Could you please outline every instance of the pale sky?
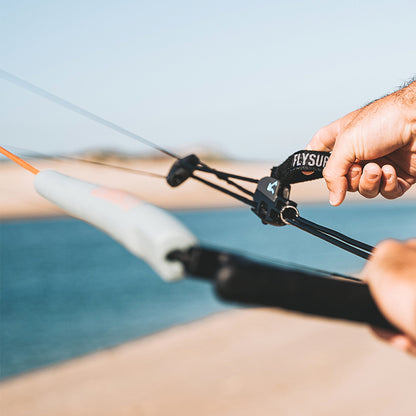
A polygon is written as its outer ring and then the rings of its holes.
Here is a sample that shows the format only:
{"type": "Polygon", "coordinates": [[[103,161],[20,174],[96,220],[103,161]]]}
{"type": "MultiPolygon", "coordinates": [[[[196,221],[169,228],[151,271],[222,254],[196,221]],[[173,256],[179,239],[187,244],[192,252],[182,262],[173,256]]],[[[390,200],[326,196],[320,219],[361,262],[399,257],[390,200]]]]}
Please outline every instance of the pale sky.
{"type": "MultiPolygon", "coordinates": [[[[320,127],[382,95],[393,90],[416,73],[415,0],[375,1],[291,1],[139,1],[41,0],[11,1],[1,0],[0,17],[0,67],[165,147],[184,154],[190,145],[210,142],[235,158],[280,160],[303,147],[320,127]]],[[[73,151],[101,147],[140,152],[149,150],[144,146],[44,100],[0,79],[0,143],[47,153],[73,151]]]]}

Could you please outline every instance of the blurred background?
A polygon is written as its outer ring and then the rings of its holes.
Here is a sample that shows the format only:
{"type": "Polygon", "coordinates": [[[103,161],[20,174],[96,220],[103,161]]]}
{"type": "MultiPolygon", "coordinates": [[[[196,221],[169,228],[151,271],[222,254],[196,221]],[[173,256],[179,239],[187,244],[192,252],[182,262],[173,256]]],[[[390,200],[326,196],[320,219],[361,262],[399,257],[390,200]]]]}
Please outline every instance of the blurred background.
{"type": "MultiPolygon", "coordinates": [[[[414,50],[413,19],[416,6],[412,0],[384,1],[334,1],[326,0],[286,2],[280,1],[132,1],[41,1],[4,2],[1,9],[0,44],[1,68],[46,89],[166,147],[182,149],[201,143],[212,146],[235,158],[279,160],[303,147],[320,127],[368,102],[394,90],[414,74],[416,61],[414,50]]],[[[136,152],[147,151],[142,146],[5,82],[0,82],[2,142],[46,153],[75,151],[93,147],[120,149],[136,152]]]]}
{"type": "MultiPolygon", "coordinates": [[[[10,164],[0,163],[0,392],[4,414],[59,415],[93,414],[148,415],[222,415],[286,415],[414,414],[415,361],[375,341],[364,327],[266,310],[244,309],[217,301],[208,284],[189,280],[167,286],[144,264],[102,233],[48,206],[33,192],[31,175],[10,164]]],[[[7,71],[184,156],[196,148],[217,156],[222,168],[257,177],[267,175],[270,167],[304,146],[318,129],[349,112],[395,90],[416,74],[414,24],[416,12],[415,1],[215,1],[23,1],[3,2],[0,12],[0,69],[7,71]]],[[[33,160],[38,168],[51,168],[136,193],[169,209],[205,243],[278,261],[291,262],[346,273],[357,273],[365,262],[291,227],[264,227],[249,210],[227,205],[220,197],[197,184],[184,184],[184,190],[169,190],[166,185],[103,168],[63,164],[48,160],[33,160]]],[[[0,75],[0,145],[23,152],[22,148],[46,155],[93,152],[107,156],[125,154],[135,158],[117,158],[117,163],[166,173],[169,161],[151,159],[153,150],[5,81],[0,75]]],[[[415,193],[396,201],[351,199],[336,209],[329,207],[324,183],[294,190],[304,216],[373,245],[387,237],[406,239],[415,236],[415,193]]]]}

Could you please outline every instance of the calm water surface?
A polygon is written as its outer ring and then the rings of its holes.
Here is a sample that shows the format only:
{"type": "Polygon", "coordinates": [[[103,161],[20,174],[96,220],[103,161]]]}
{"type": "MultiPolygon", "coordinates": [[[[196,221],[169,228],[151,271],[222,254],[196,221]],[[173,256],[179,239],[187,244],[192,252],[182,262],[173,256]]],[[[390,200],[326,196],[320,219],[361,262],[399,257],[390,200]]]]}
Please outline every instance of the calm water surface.
{"type": "MultiPolygon", "coordinates": [[[[209,284],[199,281],[186,280],[170,284],[162,282],[147,265],[130,254],[104,234],[77,220],[65,218],[0,223],[0,377],[4,378],[153,333],[173,325],[188,322],[230,307],[216,300],[209,284]]],[[[279,227],[263,226],[248,209],[174,212],[204,243],[272,259],[298,263],[329,270],[348,273],[359,270],[365,261],[291,227],[279,227]]],[[[301,213],[304,217],[340,231],[372,245],[387,237],[404,239],[416,236],[416,204],[395,202],[372,202],[335,208],[318,205],[302,206],[301,213]]]]}

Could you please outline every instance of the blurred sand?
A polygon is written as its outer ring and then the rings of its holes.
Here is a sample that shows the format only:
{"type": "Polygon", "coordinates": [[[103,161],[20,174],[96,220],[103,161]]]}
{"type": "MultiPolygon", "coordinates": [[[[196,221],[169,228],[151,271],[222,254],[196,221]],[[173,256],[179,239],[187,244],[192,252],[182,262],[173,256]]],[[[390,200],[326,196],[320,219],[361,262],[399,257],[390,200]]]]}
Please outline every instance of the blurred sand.
{"type": "MultiPolygon", "coordinates": [[[[151,336],[0,383],[0,413],[7,416],[126,415],[220,415],[320,415],[415,415],[416,360],[389,348],[373,338],[366,327],[305,317],[268,309],[245,309],[218,314],[197,322],[173,328],[151,336]]],[[[149,201],[168,208],[196,208],[239,205],[228,197],[192,181],[176,189],[169,188],[163,180],[136,176],[110,169],[70,162],[32,161],[40,169],[51,168],[89,181],[127,190],[149,201]]],[[[33,176],[12,163],[0,163],[0,219],[41,216],[62,215],[60,211],[36,195],[32,187],[33,176]]],[[[298,202],[326,201],[327,193],[323,180],[294,186],[292,198],[298,202]]],[[[270,164],[249,164],[226,162],[214,164],[216,168],[259,178],[269,173],[270,164]]],[[[170,161],[131,161],[127,166],[163,173],[168,171],[170,161]]],[[[416,188],[406,198],[416,198],[416,188]]]]}
{"type": "Polygon", "coordinates": [[[157,334],[2,383],[0,387],[1,414],[9,416],[139,415],[154,416],[201,416],[306,415],[313,416],[390,415],[410,416],[416,414],[415,390],[416,376],[416,360],[391,349],[374,339],[367,328],[343,323],[338,323],[265,309],[250,309],[221,313],[197,322],[173,328],[157,334]]]}
{"type": "MultiPolygon", "coordinates": [[[[164,179],[138,175],[106,167],[70,161],[64,162],[49,160],[33,160],[32,164],[40,170],[53,169],[65,174],[84,180],[106,186],[125,190],[164,208],[194,208],[226,206],[237,205],[235,200],[195,181],[188,181],[178,188],[171,188],[164,179]]],[[[63,212],[38,195],[33,188],[33,175],[15,164],[6,162],[0,164],[0,218],[10,218],[57,215],[63,215],[63,212]]],[[[123,166],[166,175],[173,161],[163,159],[156,161],[149,160],[123,161],[112,161],[112,164],[118,164],[123,166]]],[[[233,172],[256,176],[268,171],[264,166],[255,164],[247,166],[236,163],[215,165],[220,169],[228,168],[233,172]]]]}

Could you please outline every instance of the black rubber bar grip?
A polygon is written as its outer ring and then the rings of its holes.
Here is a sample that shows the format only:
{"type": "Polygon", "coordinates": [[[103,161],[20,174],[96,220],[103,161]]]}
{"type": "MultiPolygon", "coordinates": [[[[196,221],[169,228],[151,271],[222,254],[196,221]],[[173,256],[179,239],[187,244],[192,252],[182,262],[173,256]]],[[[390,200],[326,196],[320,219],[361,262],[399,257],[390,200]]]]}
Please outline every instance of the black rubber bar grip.
{"type": "Polygon", "coordinates": [[[324,272],[297,269],[273,264],[267,264],[236,254],[203,247],[194,247],[188,251],[187,256],[181,259],[188,273],[192,276],[212,280],[217,294],[221,299],[242,304],[275,307],[306,314],[357,322],[369,324],[378,327],[398,331],[381,313],[374,301],[366,284],[343,279],[324,272]]]}

